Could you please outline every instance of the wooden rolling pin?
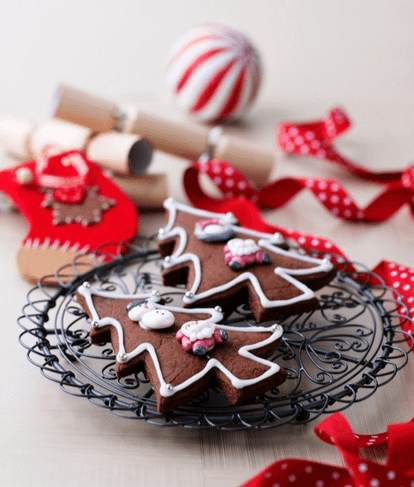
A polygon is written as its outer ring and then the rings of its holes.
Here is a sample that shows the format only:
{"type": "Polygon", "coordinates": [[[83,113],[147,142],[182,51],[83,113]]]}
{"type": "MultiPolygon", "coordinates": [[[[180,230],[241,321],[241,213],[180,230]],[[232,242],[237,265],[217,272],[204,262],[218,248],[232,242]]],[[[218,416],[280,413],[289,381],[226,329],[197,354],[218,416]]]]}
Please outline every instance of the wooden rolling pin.
{"type": "Polygon", "coordinates": [[[138,110],[134,109],[123,115],[116,104],[103,98],[71,87],[63,84],[57,90],[53,111],[53,115],[57,118],[83,125],[95,131],[123,130],[125,132],[137,134],[150,142],[154,148],[189,160],[198,160],[203,153],[209,152],[209,157],[225,160],[237,167],[249,180],[259,186],[265,185],[270,175],[275,161],[275,152],[250,141],[221,133],[215,128],[211,130],[207,127],[193,123],[183,123],[170,120],[138,110]]]}

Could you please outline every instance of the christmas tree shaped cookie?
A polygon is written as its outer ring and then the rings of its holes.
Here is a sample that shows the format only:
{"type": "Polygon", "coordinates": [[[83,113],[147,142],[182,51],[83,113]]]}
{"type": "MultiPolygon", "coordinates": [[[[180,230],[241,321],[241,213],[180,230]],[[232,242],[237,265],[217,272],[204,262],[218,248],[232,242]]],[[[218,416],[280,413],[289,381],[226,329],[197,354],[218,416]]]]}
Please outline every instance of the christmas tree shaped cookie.
{"type": "Polygon", "coordinates": [[[163,280],[165,285],[172,286],[184,284],[187,290],[183,298],[185,307],[220,305],[226,314],[231,312],[239,305],[248,304],[258,323],[286,315],[306,312],[318,307],[314,292],[329,283],[337,274],[329,261],[312,258],[285,250],[283,240],[279,234],[273,235],[242,228],[231,214],[217,214],[192,208],[168,198],[164,205],[169,213],[168,223],[159,233],[159,251],[165,257],[163,265],[163,280]]]}
{"type": "Polygon", "coordinates": [[[226,326],[219,323],[223,316],[221,309],[184,309],[161,304],[158,294],[136,296],[95,290],[87,284],[78,288],[77,299],[91,320],[91,341],[98,344],[111,342],[116,356],[116,373],[119,378],[144,370],[154,389],[159,412],[164,412],[181,405],[194,398],[211,386],[220,387],[232,405],[241,403],[260,393],[275,387],[285,380],[286,372],[275,363],[266,359],[272,355],[277,348],[283,330],[278,324],[271,327],[242,327],[226,326]]]}

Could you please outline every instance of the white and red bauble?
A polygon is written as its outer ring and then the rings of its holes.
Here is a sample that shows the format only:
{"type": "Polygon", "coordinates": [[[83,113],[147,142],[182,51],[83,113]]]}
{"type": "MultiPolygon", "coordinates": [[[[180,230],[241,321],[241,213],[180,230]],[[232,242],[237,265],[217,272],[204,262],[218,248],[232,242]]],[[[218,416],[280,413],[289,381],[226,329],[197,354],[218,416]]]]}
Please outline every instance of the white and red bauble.
{"type": "Polygon", "coordinates": [[[254,101],[259,89],[261,78],[261,63],[258,53],[247,38],[239,32],[220,24],[206,24],[193,29],[178,40],[172,49],[167,68],[167,83],[168,87],[179,106],[200,121],[217,123],[239,118],[247,111],[254,101]]]}

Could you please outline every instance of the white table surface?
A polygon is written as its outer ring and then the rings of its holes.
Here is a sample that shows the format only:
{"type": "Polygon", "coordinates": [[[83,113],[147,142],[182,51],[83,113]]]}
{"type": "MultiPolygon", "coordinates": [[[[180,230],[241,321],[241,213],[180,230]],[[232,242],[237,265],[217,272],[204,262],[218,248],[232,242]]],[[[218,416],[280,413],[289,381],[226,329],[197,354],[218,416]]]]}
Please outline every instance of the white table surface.
{"type": "MultiPolygon", "coordinates": [[[[338,104],[347,110],[355,127],[338,142],[338,148],[370,169],[403,168],[413,159],[414,69],[414,7],[411,1],[259,1],[193,2],[75,1],[68,3],[29,0],[19,4],[10,0],[2,3],[0,19],[0,116],[15,115],[42,122],[48,118],[53,91],[60,80],[99,93],[125,105],[141,103],[155,112],[183,119],[165,95],[163,74],[167,50],[178,37],[199,22],[220,21],[249,34],[261,52],[266,73],[259,99],[244,123],[226,130],[272,147],[274,143],[274,125],[281,120],[305,120],[322,116],[329,109],[338,104]]],[[[0,411],[0,481],[4,486],[183,486],[237,486],[271,462],[284,457],[306,458],[342,465],[337,450],[315,439],[312,424],[298,427],[287,426],[273,430],[236,432],[198,431],[156,427],[137,421],[128,421],[61,391],[57,385],[45,379],[27,359],[17,339],[20,330],[15,323],[31,286],[18,275],[14,257],[27,226],[18,212],[0,213],[0,312],[3,337],[1,360],[3,369],[0,411]]],[[[373,266],[384,258],[414,267],[414,222],[406,207],[384,224],[350,224],[330,216],[312,196],[303,192],[284,208],[264,213],[269,222],[332,238],[351,258],[373,266]]],[[[406,421],[413,417],[414,368],[412,359],[396,378],[367,401],[357,404],[344,413],[357,432],[368,433],[383,431],[388,423],[406,421]]],[[[380,191],[380,187],[357,181],[340,170],[312,159],[277,155],[272,178],[290,174],[339,178],[362,206],[380,191]]],[[[185,202],[180,177],[186,163],[164,154],[156,154],[151,170],[168,172],[171,196],[185,202]]],[[[150,233],[162,223],[162,214],[140,212],[142,235],[150,233]]]]}

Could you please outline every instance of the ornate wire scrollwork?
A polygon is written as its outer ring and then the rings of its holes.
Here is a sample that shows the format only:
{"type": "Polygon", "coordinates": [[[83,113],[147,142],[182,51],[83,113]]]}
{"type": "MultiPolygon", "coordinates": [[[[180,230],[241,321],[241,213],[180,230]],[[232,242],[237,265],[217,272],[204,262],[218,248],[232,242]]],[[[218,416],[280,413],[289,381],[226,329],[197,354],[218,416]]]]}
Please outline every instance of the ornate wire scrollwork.
{"type": "MultiPolygon", "coordinates": [[[[184,289],[163,287],[160,276],[160,259],[156,251],[149,249],[148,242],[132,244],[126,254],[111,255],[111,262],[91,267],[76,259],[72,265],[61,269],[54,276],[60,284],[55,288],[47,287],[47,276],[28,293],[28,301],[18,322],[23,330],[19,342],[26,348],[29,361],[40,369],[45,377],[58,383],[64,392],[81,397],[120,416],[142,420],[155,425],[195,428],[213,428],[224,430],[273,428],[287,423],[302,424],[314,420],[323,414],[341,410],[370,397],[381,386],[389,382],[406,363],[413,344],[412,338],[400,325],[410,319],[401,313],[401,302],[397,293],[384,285],[368,286],[372,273],[363,265],[354,263],[352,268],[343,263],[337,279],[318,294],[319,308],[313,312],[289,317],[281,321],[285,331],[278,350],[272,358],[287,371],[288,379],[278,388],[259,395],[246,404],[235,407],[230,406],[220,390],[210,389],[192,401],[177,409],[164,414],[157,413],[152,386],[142,372],[119,380],[115,373],[115,357],[110,345],[93,346],[89,339],[89,326],[74,296],[77,287],[87,280],[98,288],[117,293],[142,293],[157,289],[169,303],[184,293],[184,289]]],[[[226,324],[252,326],[256,323],[248,308],[242,305],[228,320],[226,324]]]]}

